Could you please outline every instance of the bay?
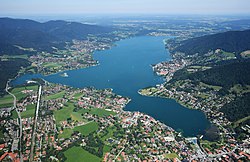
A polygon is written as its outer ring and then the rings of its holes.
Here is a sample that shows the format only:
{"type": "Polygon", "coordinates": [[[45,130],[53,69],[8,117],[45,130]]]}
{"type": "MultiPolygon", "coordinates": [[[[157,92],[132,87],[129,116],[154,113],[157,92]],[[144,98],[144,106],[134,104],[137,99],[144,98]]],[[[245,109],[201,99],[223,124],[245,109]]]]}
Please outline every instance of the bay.
{"type": "Polygon", "coordinates": [[[203,112],[186,108],[181,105],[174,100],[155,97],[142,96],[137,93],[139,89],[159,84],[164,82],[163,78],[154,74],[150,65],[171,59],[169,52],[165,49],[163,41],[166,37],[141,36],[123,40],[115,43],[117,45],[108,50],[94,52],[94,58],[100,62],[99,66],[82,69],[66,71],[69,77],[61,77],[60,73],[47,76],[44,76],[40,74],[26,74],[17,78],[11,83],[15,85],[23,83],[27,80],[34,78],[42,78],[50,82],[63,84],[79,88],[92,86],[99,89],[108,88],[112,88],[117,94],[131,98],[132,100],[125,108],[125,110],[132,111],[139,111],[147,114],[175,129],[182,132],[184,136],[195,136],[200,134],[204,134],[205,129],[209,127],[210,125],[203,112]]]}

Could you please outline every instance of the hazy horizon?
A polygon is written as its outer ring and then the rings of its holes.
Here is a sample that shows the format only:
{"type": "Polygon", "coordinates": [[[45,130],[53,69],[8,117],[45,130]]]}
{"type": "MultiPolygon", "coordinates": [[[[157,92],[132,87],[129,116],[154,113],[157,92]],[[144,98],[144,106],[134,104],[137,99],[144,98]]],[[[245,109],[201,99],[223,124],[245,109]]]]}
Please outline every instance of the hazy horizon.
{"type": "Polygon", "coordinates": [[[7,16],[19,16],[32,15],[36,16],[47,15],[79,15],[83,14],[88,15],[112,15],[116,14],[121,15],[187,15],[250,15],[250,9],[249,11],[250,1],[248,0],[202,0],[175,0],[174,2],[169,0],[108,0],[104,1],[98,0],[93,0],[89,1],[83,0],[74,0],[70,1],[62,0],[52,0],[54,1],[45,0],[41,1],[25,0],[20,1],[16,0],[8,1],[10,0],[1,0],[0,13],[0,17],[7,16]]]}

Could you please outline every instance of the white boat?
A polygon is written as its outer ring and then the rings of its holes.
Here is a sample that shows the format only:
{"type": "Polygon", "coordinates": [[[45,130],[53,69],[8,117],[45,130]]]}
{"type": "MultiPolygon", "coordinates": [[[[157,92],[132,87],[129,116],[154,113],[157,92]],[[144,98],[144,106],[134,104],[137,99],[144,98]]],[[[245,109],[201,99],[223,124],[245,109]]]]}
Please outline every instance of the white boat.
{"type": "Polygon", "coordinates": [[[66,73],[61,74],[62,77],[68,77],[68,74],[66,73]]]}

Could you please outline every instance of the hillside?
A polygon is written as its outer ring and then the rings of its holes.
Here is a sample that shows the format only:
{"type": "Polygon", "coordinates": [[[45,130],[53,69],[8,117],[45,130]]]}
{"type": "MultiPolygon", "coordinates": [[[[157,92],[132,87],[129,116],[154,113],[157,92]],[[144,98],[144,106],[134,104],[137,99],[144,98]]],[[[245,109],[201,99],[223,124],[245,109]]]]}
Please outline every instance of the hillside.
{"type": "Polygon", "coordinates": [[[190,55],[197,53],[202,54],[209,52],[211,50],[221,49],[228,52],[234,52],[238,54],[242,52],[250,49],[250,30],[246,30],[244,31],[232,31],[221,33],[194,38],[183,41],[180,44],[176,49],[175,47],[175,51],[178,51],[183,52],[190,55]]]}
{"type": "Polygon", "coordinates": [[[34,50],[39,51],[48,51],[48,52],[52,51],[53,47],[64,48],[66,41],[70,41],[73,39],[86,39],[87,34],[99,34],[109,32],[113,29],[94,25],[88,25],[75,22],[57,21],[52,21],[41,23],[32,20],[24,19],[20,19],[0,18],[0,55],[6,54],[11,55],[26,54],[33,53],[34,50]]]}
{"type": "Polygon", "coordinates": [[[234,121],[234,122],[241,119],[249,116],[250,114],[250,93],[247,93],[242,96],[238,97],[233,101],[225,105],[221,108],[221,110],[230,121],[234,121]]]}
{"type": "Polygon", "coordinates": [[[194,73],[189,75],[189,78],[192,80],[201,81],[208,84],[213,85],[221,86],[225,88],[230,88],[234,85],[237,84],[246,85],[250,85],[250,61],[238,61],[236,62],[224,65],[216,66],[213,68],[207,70],[194,73]]]}
{"type": "Polygon", "coordinates": [[[236,60],[225,64],[217,65],[210,69],[193,73],[189,73],[187,68],[182,69],[178,71],[174,74],[173,78],[170,82],[174,83],[175,82],[179,80],[182,80],[189,79],[195,82],[202,82],[211,85],[224,87],[220,91],[226,92],[235,85],[239,84],[243,86],[250,85],[250,60],[244,60],[242,61],[236,60]]]}
{"type": "Polygon", "coordinates": [[[0,18],[0,55],[14,55],[16,56],[11,56],[7,59],[0,58],[0,79],[1,77],[0,86],[0,93],[1,95],[4,91],[7,80],[16,76],[21,67],[27,67],[30,63],[28,60],[19,58],[15,55],[30,54],[35,54],[42,51],[52,52],[54,47],[61,49],[64,49],[66,44],[65,42],[69,42],[75,39],[81,40],[86,38],[88,34],[101,34],[106,33],[111,31],[112,29],[104,27],[92,25],[88,25],[74,22],[59,21],[51,21],[43,23],[38,22],[31,20],[23,19],[0,18]]]}
{"type": "Polygon", "coordinates": [[[18,58],[14,58],[12,59],[2,60],[0,59],[0,91],[0,96],[4,94],[4,90],[6,85],[6,82],[9,80],[7,79],[14,78],[16,76],[21,67],[26,67],[31,64],[30,63],[30,62],[25,59],[18,58]]]}

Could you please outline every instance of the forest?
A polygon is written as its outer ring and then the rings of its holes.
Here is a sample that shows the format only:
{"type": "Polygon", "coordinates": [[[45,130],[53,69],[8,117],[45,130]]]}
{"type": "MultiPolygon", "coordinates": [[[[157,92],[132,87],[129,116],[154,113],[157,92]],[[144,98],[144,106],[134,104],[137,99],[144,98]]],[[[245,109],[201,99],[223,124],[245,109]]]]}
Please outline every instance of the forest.
{"type": "Polygon", "coordinates": [[[16,76],[21,67],[26,67],[30,65],[30,62],[28,60],[19,58],[11,58],[13,59],[4,60],[0,60],[0,91],[0,95],[2,95],[6,92],[4,92],[6,84],[6,82],[9,80],[7,79],[14,78],[16,76]]]}
{"type": "Polygon", "coordinates": [[[198,82],[203,82],[207,84],[221,86],[225,89],[227,89],[227,90],[236,84],[246,85],[250,85],[250,60],[243,60],[239,61],[236,61],[229,64],[225,64],[219,65],[207,70],[195,72],[196,73],[188,73],[186,69],[184,69],[180,70],[175,73],[172,81],[171,82],[182,79],[189,79],[198,82]]]}
{"type": "Polygon", "coordinates": [[[180,46],[179,46],[174,50],[177,51],[182,52],[186,54],[191,55],[198,53],[202,55],[212,50],[221,49],[228,52],[236,52],[234,53],[239,54],[242,52],[250,49],[250,30],[247,30],[243,31],[231,31],[209,35],[193,38],[186,40],[180,42],[180,46]]]}
{"type": "Polygon", "coordinates": [[[228,119],[233,122],[234,122],[245,117],[250,116],[250,93],[247,93],[242,96],[238,97],[233,101],[229,103],[224,105],[220,110],[220,111],[224,113],[227,118],[228,119]]]}

